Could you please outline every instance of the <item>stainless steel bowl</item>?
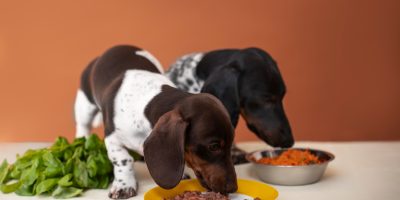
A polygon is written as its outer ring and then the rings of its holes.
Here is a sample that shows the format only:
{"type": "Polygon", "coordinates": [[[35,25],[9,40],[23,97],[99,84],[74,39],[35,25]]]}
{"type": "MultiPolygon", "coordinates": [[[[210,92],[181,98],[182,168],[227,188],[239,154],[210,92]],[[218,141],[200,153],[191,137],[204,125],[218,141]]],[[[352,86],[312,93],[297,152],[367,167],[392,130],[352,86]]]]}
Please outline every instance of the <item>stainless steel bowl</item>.
{"type": "Polygon", "coordinates": [[[280,165],[272,165],[257,163],[257,159],[258,160],[264,157],[270,157],[270,158],[278,156],[283,152],[289,149],[281,149],[269,150],[257,151],[247,154],[246,159],[251,162],[254,166],[256,174],[258,175],[260,179],[268,183],[280,185],[286,185],[290,186],[299,185],[304,185],[314,183],[320,180],[324,173],[327,167],[328,163],[334,159],[334,155],[328,152],[314,149],[304,148],[293,148],[291,149],[304,150],[309,150],[313,154],[317,156],[322,162],[318,164],[314,164],[298,166],[280,165]]]}

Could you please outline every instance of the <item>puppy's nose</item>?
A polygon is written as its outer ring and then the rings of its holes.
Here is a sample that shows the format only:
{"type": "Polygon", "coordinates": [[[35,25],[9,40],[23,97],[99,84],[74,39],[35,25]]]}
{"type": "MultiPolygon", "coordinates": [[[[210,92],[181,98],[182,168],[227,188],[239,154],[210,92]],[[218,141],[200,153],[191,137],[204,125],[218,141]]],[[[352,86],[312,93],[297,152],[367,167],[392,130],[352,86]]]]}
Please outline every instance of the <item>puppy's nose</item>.
{"type": "Polygon", "coordinates": [[[232,193],[236,192],[238,188],[236,175],[235,170],[233,166],[233,164],[229,171],[229,172],[227,173],[231,175],[227,177],[227,180],[225,189],[226,193],[232,193]]]}
{"type": "Polygon", "coordinates": [[[233,193],[237,191],[238,187],[236,182],[230,184],[228,184],[226,189],[227,193],[233,193]]]}
{"type": "Polygon", "coordinates": [[[288,148],[293,146],[294,144],[294,139],[292,135],[290,130],[288,131],[286,131],[282,130],[281,132],[282,136],[281,141],[278,146],[284,148],[288,148]]]}
{"type": "Polygon", "coordinates": [[[294,144],[294,140],[292,139],[288,139],[290,140],[286,140],[282,143],[281,143],[280,147],[285,148],[289,148],[293,146],[294,144]]]}

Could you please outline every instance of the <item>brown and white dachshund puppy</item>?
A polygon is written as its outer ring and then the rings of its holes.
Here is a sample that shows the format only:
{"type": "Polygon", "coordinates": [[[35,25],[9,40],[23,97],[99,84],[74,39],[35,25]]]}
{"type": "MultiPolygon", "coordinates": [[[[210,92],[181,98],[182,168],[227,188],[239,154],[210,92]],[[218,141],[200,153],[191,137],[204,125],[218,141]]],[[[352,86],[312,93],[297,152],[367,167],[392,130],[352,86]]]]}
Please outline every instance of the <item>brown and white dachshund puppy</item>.
{"type": "Polygon", "coordinates": [[[77,93],[75,105],[76,131],[76,137],[86,137],[90,132],[92,122],[98,112],[102,113],[105,131],[105,142],[109,158],[114,167],[114,179],[109,194],[109,198],[128,198],[137,194],[138,187],[133,167],[133,158],[129,155],[127,148],[133,150],[144,156],[149,172],[157,184],[164,188],[172,188],[178,184],[183,176],[185,163],[193,169],[198,179],[205,188],[218,192],[225,193],[235,192],[237,188],[236,176],[230,154],[234,131],[228,113],[221,102],[213,96],[208,94],[192,94],[176,89],[173,83],[161,74],[162,68],[158,61],[148,52],[139,48],[131,46],[117,46],[110,49],[90,63],[83,73],[81,80],[81,86],[77,93]]]}
{"type": "Polygon", "coordinates": [[[211,94],[217,97],[222,102],[229,112],[233,126],[236,127],[240,113],[245,120],[249,129],[253,132],[261,139],[272,146],[277,147],[291,147],[294,142],[289,122],[285,114],[282,101],[286,92],[286,88],[283,79],[276,63],[270,55],[261,49],[255,48],[248,48],[246,49],[229,49],[219,50],[203,53],[194,53],[183,56],[172,65],[166,74],[169,79],[176,84],[179,89],[193,93],[197,93],[202,92],[211,94]]]}

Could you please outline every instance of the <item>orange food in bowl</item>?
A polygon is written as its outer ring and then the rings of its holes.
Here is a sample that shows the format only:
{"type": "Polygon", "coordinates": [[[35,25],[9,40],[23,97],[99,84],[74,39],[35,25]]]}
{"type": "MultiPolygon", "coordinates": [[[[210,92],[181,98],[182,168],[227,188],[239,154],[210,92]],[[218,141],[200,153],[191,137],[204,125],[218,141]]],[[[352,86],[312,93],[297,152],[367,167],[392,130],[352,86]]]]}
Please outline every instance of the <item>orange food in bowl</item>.
{"type": "Polygon", "coordinates": [[[264,157],[256,161],[257,163],[273,165],[284,165],[297,166],[302,165],[317,164],[321,163],[317,156],[313,155],[309,150],[302,150],[290,149],[273,158],[264,157]]]}

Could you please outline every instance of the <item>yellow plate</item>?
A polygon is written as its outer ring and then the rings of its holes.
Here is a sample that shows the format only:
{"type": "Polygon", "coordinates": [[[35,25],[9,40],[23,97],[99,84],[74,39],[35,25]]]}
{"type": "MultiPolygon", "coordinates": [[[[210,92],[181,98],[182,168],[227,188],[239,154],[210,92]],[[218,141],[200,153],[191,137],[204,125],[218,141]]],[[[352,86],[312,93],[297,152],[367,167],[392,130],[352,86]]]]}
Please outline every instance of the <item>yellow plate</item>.
{"type": "MultiPolygon", "coordinates": [[[[179,183],[176,187],[170,190],[167,190],[160,187],[155,187],[145,193],[144,200],[162,200],[165,198],[171,198],[186,191],[206,191],[200,184],[197,180],[193,179],[191,180],[184,180],[179,183]]],[[[258,197],[263,200],[274,200],[277,198],[278,194],[277,190],[270,186],[264,183],[259,182],[250,180],[238,179],[238,189],[236,193],[247,195],[253,197],[253,198],[258,197]]]]}

